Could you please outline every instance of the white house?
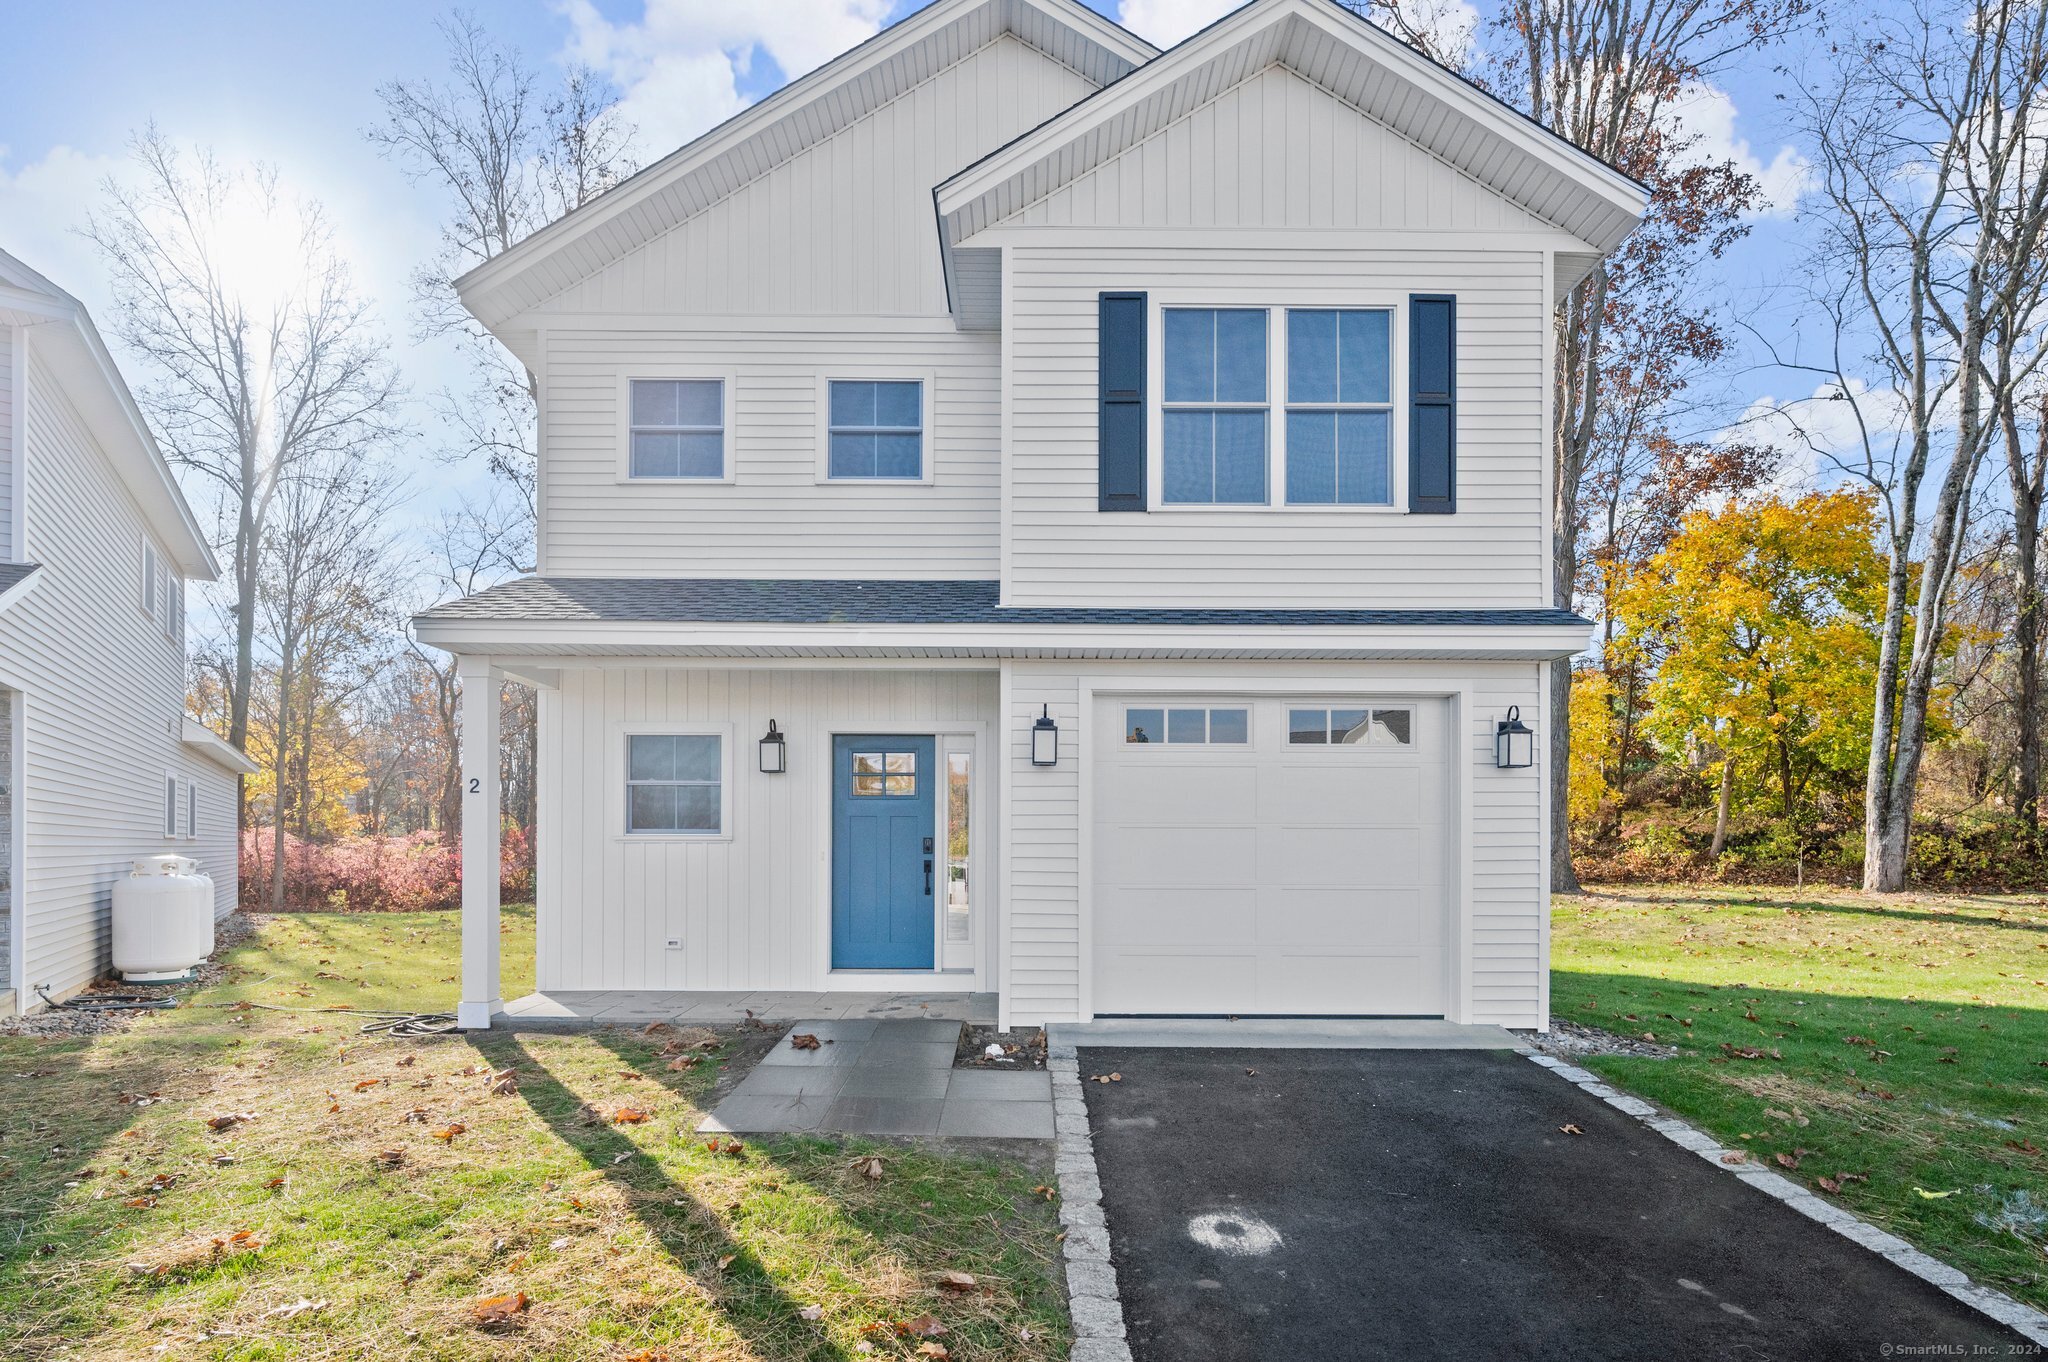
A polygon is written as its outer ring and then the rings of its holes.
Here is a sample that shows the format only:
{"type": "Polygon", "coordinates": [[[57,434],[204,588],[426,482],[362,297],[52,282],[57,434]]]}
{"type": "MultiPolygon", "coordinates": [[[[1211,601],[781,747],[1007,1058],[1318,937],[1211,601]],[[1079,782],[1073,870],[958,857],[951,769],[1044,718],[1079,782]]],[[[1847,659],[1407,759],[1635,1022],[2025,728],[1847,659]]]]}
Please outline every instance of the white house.
{"type": "Polygon", "coordinates": [[[185,582],[216,577],[216,560],[86,310],[71,296],[12,256],[0,250],[0,962],[8,988],[0,1012],[25,1012],[79,990],[108,969],[111,888],[139,856],[173,854],[193,857],[215,882],[217,915],[232,911],[236,896],[236,775],[254,765],[185,714],[185,582]]]}
{"type": "MultiPolygon", "coordinates": [[[[1645,191],[1328,0],[1257,0],[1163,54],[1073,0],[938,0],[463,278],[462,299],[540,378],[540,572],[422,616],[421,636],[458,654],[473,698],[507,674],[541,688],[538,914],[541,989],[995,991],[1004,1026],[1122,1014],[1416,1015],[1541,1028],[1547,1013],[1547,885],[1544,663],[1585,647],[1588,623],[1551,605],[1547,441],[1552,303],[1634,227],[1645,191]],[[1536,766],[1502,768],[1495,740],[1511,716],[1535,733],[1536,766]]],[[[463,1023],[485,1025],[498,1000],[496,718],[467,706],[463,1023]]]]}

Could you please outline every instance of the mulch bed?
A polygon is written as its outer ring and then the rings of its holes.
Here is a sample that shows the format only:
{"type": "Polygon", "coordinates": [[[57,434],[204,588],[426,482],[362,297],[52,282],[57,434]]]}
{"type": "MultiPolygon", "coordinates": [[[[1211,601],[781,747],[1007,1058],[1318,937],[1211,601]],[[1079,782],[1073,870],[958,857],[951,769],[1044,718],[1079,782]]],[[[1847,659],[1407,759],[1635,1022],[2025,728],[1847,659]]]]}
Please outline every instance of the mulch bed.
{"type": "Polygon", "coordinates": [[[964,1027],[957,1048],[953,1067],[998,1070],[1043,1070],[1046,1063],[1046,1034],[1042,1028],[1028,1031],[999,1032],[992,1026],[970,1024],[964,1027]],[[986,1052],[991,1043],[1002,1048],[1002,1058],[992,1057],[986,1052]]]}

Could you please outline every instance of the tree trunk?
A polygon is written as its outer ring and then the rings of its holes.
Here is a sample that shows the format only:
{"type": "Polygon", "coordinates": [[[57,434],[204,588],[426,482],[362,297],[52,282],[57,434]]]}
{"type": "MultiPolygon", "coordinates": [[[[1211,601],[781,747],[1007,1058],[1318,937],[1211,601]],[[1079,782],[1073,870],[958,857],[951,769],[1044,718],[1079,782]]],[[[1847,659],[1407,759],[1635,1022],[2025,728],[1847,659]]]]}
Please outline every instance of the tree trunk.
{"type": "Polygon", "coordinates": [[[1556,893],[1578,893],[1581,888],[1574,869],[1570,846],[1569,787],[1569,764],[1572,758],[1569,716],[1572,681],[1572,660],[1564,657],[1551,664],[1548,735],[1551,847],[1551,892],[1556,893]]]}
{"type": "Polygon", "coordinates": [[[287,794],[289,780],[290,704],[293,681],[292,654],[287,650],[280,664],[278,692],[278,707],[273,764],[273,855],[270,892],[272,911],[283,912],[285,904],[285,873],[287,794]]]}
{"type": "Polygon", "coordinates": [[[2040,676],[2041,608],[2039,561],[2044,474],[2048,474],[2048,400],[2044,400],[2039,438],[2042,446],[2031,462],[2021,440],[2015,403],[2009,399],[2001,403],[2000,424],[2004,438],[2015,525],[2015,556],[2018,581],[2013,645],[2016,651],[2016,709],[2017,739],[2015,786],[2015,814],[2031,828],[2039,829],[2042,706],[2040,676]]]}
{"type": "Polygon", "coordinates": [[[1724,754],[1719,786],[1715,827],[1709,858],[1717,860],[1725,850],[1727,840],[1732,804],[1734,758],[1733,754],[1724,754]]]}

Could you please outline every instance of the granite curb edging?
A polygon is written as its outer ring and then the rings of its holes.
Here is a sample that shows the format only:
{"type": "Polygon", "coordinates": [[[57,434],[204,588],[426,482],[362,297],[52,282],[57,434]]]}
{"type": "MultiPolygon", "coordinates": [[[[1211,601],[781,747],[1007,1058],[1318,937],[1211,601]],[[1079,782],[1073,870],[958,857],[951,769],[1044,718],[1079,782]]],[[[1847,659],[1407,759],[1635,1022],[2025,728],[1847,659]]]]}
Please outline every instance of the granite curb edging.
{"type": "Polygon", "coordinates": [[[1060,1198],[1059,1215],[1064,1233],[1062,1246],[1075,1340],[1070,1362],[1132,1362],[1114,1264],[1111,1259],[1098,1170],[1079,1072],[1077,1046],[1056,1041],[1048,1047],[1047,1070],[1051,1075],[1055,1116],[1055,1173],[1060,1198]]]}

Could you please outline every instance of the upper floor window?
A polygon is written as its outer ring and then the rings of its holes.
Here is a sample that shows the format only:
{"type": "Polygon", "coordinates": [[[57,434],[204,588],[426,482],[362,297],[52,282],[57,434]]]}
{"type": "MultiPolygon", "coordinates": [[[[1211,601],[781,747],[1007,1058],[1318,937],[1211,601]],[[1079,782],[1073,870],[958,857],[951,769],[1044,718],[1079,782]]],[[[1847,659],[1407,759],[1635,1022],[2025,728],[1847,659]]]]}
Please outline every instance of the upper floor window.
{"type": "Polygon", "coordinates": [[[827,477],[834,479],[876,479],[921,480],[923,476],[924,393],[922,380],[833,380],[827,383],[827,477]]]}
{"type": "Polygon", "coordinates": [[[1168,308],[1163,312],[1162,497],[1168,504],[1264,504],[1268,498],[1268,317],[1263,309],[1168,308]]]}
{"type": "Polygon", "coordinates": [[[714,379],[633,379],[629,381],[630,424],[629,437],[629,475],[634,478],[724,479],[725,475],[725,380],[714,379]]]}
{"type": "Polygon", "coordinates": [[[1392,499],[1390,461],[1392,410],[1391,383],[1391,314],[1385,310],[1292,309],[1287,312],[1285,449],[1286,497],[1289,504],[1389,505],[1392,499]]]}
{"type": "Polygon", "coordinates": [[[145,542],[143,546],[141,588],[139,605],[142,611],[153,620],[159,618],[159,602],[161,589],[162,569],[158,554],[153,544],[145,542]]]}

